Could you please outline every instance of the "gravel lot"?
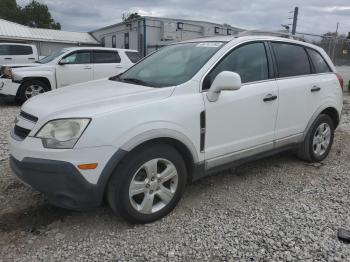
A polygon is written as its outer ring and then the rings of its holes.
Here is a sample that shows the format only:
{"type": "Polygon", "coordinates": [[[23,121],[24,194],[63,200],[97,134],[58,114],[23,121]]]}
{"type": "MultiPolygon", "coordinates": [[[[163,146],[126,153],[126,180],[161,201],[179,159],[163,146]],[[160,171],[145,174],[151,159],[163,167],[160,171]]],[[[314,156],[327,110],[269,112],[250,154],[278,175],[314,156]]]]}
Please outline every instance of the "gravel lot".
{"type": "Polygon", "coordinates": [[[187,261],[256,260],[299,260],[312,261],[316,260],[343,261],[350,259],[350,246],[339,241],[336,234],[339,227],[350,228],[349,208],[350,204],[350,96],[346,94],[344,114],[341,126],[336,133],[334,145],[329,157],[321,164],[308,164],[297,159],[289,152],[238,167],[201,180],[188,186],[184,198],[172,213],[160,221],[147,225],[131,225],[114,215],[106,205],[93,211],[82,213],[70,211],[54,207],[47,203],[41,194],[25,186],[14,178],[8,166],[7,133],[19,108],[17,105],[0,103],[0,261],[80,260],[163,261],[183,260],[187,261]]]}

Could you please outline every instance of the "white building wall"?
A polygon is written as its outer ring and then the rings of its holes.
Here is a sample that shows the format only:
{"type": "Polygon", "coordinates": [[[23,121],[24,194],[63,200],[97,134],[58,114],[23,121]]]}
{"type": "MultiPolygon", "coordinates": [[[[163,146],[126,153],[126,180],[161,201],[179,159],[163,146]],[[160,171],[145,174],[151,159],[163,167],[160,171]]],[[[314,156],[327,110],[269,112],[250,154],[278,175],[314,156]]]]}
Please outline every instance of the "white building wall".
{"type": "Polygon", "coordinates": [[[98,41],[102,42],[102,38],[105,38],[105,47],[112,47],[112,35],[116,35],[116,48],[126,48],[125,43],[125,33],[129,33],[129,48],[137,50],[143,55],[144,43],[144,21],[146,21],[146,55],[156,50],[161,47],[174,42],[182,41],[202,37],[220,35],[235,34],[244,30],[238,28],[234,28],[229,26],[206,22],[186,20],[149,17],[140,18],[127,23],[121,23],[104,28],[93,31],[92,34],[98,41]],[[180,30],[178,27],[178,22],[182,23],[180,30]]]}

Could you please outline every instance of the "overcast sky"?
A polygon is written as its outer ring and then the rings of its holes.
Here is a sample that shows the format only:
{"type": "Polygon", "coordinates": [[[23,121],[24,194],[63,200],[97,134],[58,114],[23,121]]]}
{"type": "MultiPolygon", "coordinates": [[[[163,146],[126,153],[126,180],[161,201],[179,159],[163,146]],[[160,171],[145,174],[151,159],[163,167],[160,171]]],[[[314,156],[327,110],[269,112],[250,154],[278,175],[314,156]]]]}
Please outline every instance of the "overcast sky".
{"type": "MultiPolygon", "coordinates": [[[[233,26],[251,29],[261,29],[274,30],[281,29],[281,24],[286,24],[292,21],[287,19],[293,15],[288,12],[293,10],[295,6],[300,6],[300,13],[297,31],[302,32],[322,34],[331,31],[335,31],[337,22],[340,22],[339,32],[346,33],[350,31],[350,0],[232,0],[218,0],[216,1],[204,0],[105,0],[38,0],[48,5],[52,15],[56,21],[61,23],[63,30],[74,31],[89,31],[121,21],[121,16],[123,12],[137,12],[141,15],[166,17],[209,21],[219,23],[227,23],[233,26]]],[[[18,4],[24,5],[30,0],[17,0],[18,4]]]]}

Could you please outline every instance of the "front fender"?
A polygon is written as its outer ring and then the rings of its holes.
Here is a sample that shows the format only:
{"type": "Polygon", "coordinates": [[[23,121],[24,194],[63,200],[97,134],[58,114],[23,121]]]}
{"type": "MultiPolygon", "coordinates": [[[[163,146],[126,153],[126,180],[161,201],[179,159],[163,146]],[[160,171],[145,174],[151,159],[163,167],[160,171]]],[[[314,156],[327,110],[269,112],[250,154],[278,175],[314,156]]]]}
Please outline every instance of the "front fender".
{"type": "Polygon", "coordinates": [[[150,140],[160,138],[170,138],[178,141],[184,144],[188,148],[192,155],[193,159],[195,163],[202,161],[202,157],[198,154],[199,150],[197,146],[192,142],[191,135],[183,128],[175,123],[162,121],[163,122],[154,122],[141,125],[136,127],[120,136],[114,144],[119,144],[118,147],[123,150],[130,151],[139,145],[150,140]]]}
{"type": "Polygon", "coordinates": [[[56,84],[54,72],[50,71],[24,71],[20,72],[15,72],[14,75],[14,80],[17,81],[22,81],[29,78],[31,79],[40,78],[45,78],[50,82],[51,88],[51,89],[55,89],[56,88],[56,84]]]}

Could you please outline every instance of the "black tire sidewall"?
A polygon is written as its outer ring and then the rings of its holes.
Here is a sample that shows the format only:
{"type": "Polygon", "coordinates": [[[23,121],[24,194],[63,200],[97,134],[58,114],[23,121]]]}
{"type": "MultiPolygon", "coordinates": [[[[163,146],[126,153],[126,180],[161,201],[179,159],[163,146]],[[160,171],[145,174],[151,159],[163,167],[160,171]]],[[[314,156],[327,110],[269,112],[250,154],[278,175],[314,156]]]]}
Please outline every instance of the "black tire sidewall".
{"type": "Polygon", "coordinates": [[[309,138],[307,142],[308,143],[308,147],[309,153],[311,160],[315,162],[319,162],[325,159],[328,155],[332,147],[333,142],[334,138],[334,130],[335,130],[333,121],[332,120],[328,115],[323,115],[323,114],[319,116],[318,117],[315,121],[310,132],[309,138]],[[330,142],[326,151],[323,155],[319,156],[316,155],[313,150],[313,140],[315,133],[317,129],[322,123],[326,123],[330,126],[331,130],[331,133],[330,142]]]}
{"type": "Polygon", "coordinates": [[[28,100],[27,99],[25,95],[25,92],[28,86],[33,85],[33,84],[42,86],[46,93],[49,89],[46,84],[41,81],[37,80],[28,80],[21,85],[20,90],[20,94],[19,96],[22,103],[23,103],[28,100]]]}
{"type": "Polygon", "coordinates": [[[108,201],[112,209],[130,222],[135,223],[148,223],[154,221],[163,217],[173,210],[183,194],[187,179],[187,170],[183,159],[177,150],[170,146],[166,145],[154,145],[130,153],[117,168],[113,174],[108,187],[108,196],[107,194],[108,201]],[[129,187],[134,174],[144,163],[155,158],[163,158],[173,163],[178,173],[178,187],[172,200],[168,204],[168,205],[159,211],[153,214],[143,214],[136,211],[130,202],[129,195],[129,187]]]}

